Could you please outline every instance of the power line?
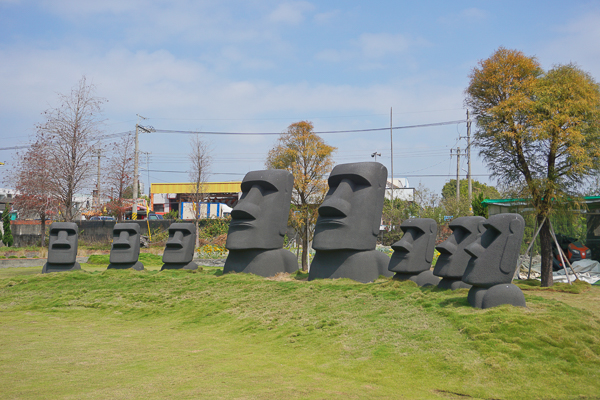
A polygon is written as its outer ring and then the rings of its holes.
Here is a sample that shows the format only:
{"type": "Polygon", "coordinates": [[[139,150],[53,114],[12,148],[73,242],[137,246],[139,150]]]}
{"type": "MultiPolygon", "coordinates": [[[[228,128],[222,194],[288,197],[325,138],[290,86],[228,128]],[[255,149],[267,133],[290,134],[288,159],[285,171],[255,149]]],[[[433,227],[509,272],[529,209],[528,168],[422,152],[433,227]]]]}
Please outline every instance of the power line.
{"type": "MultiPolygon", "coordinates": [[[[313,133],[318,134],[328,134],[351,133],[371,132],[380,131],[386,131],[390,129],[396,130],[429,127],[458,124],[466,122],[466,120],[456,120],[454,121],[450,121],[434,123],[402,126],[379,128],[360,129],[352,130],[319,131],[313,133]]],[[[153,132],[160,133],[193,134],[220,135],[246,135],[250,136],[253,135],[257,136],[272,135],[280,135],[282,132],[259,132],[255,133],[243,132],[227,132],[205,131],[166,130],[157,129],[153,132]]]]}

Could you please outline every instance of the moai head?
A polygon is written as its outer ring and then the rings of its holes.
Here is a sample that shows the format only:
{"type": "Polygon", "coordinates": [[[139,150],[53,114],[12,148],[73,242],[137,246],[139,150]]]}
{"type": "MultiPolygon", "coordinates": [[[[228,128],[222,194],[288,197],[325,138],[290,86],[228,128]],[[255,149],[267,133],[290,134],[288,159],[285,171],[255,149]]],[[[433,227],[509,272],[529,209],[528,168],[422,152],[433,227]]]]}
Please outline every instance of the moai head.
{"type": "Polygon", "coordinates": [[[138,261],[140,250],[140,226],[136,223],[116,223],[113,229],[113,241],[110,254],[110,263],[134,263],[138,261]]]}
{"type": "Polygon", "coordinates": [[[328,179],[329,189],[323,202],[318,210],[319,216],[316,223],[313,245],[314,250],[374,250],[381,222],[387,175],[387,168],[378,162],[363,162],[338,165],[334,167],[328,179]]]}
{"type": "Polygon", "coordinates": [[[76,261],[78,241],[78,228],[75,223],[63,222],[53,222],[50,228],[49,238],[48,263],[55,264],[62,264],[75,263],[76,261]]]}
{"type": "Polygon", "coordinates": [[[169,237],[165,247],[162,259],[164,263],[190,263],[193,259],[196,237],[196,231],[194,223],[174,223],[169,226],[169,237]]]}
{"type": "Polygon", "coordinates": [[[466,283],[476,286],[485,287],[490,287],[498,284],[511,283],[516,268],[524,231],[524,219],[518,214],[499,214],[491,217],[483,224],[485,231],[477,237],[476,241],[466,247],[465,250],[471,257],[462,279],[466,283]]]}
{"type": "Polygon", "coordinates": [[[428,270],[431,268],[437,231],[437,225],[435,220],[427,218],[422,218],[418,219],[408,219],[402,223],[401,228],[404,233],[403,237],[391,246],[394,252],[390,261],[389,270],[401,273],[416,273],[428,270]]]}
{"type": "Polygon", "coordinates": [[[471,256],[465,251],[465,247],[474,242],[479,234],[485,231],[483,224],[486,220],[484,217],[476,216],[461,217],[454,220],[448,225],[453,232],[448,239],[436,247],[440,254],[433,273],[437,276],[449,278],[454,278],[461,279],[471,256]]]}
{"type": "Polygon", "coordinates": [[[255,249],[275,249],[282,248],[284,243],[284,237],[287,231],[287,225],[293,186],[293,175],[285,170],[263,170],[248,172],[241,183],[242,195],[237,204],[231,212],[232,219],[230,223],[226,244],[226,248],[230,250],[255,249]]]}

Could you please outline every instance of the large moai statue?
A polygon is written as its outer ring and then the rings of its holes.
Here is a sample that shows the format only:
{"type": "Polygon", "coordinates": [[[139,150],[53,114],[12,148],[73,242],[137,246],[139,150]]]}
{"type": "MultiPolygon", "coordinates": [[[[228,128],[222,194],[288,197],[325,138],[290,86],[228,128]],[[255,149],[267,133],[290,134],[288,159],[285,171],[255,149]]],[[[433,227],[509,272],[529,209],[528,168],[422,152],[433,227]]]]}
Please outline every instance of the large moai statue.
{"type": "Polygon", "coordinates": [[[107,269],[125,269],[132,268],[136,270],[143,270],[145,266],[139,261],[140,245],[140,226],[136,223],[116,223],[113,229],[113,241],[110,254],[110,263],[107,269]]]}
{"type": "Polygon", "coordinates": [[[42,273],[58,272],[76,270],[80,270],[82,266],[76,261],[78,242],[78,228],[75,223],[63,222],[53,222],[50,228],[49,235],[49,245],[47,263],[43,266],[42,273]]]}
{"type": "Polygon", "coordinates": [[[381,222],[387,175],[387,168],[378,162],[365,162],[336,165],[328,178],[329,190],[322,204],[318,210],[319,215],[316,223],[313,244],[316,253],[310,267],[309,280],[324,278],[348,278],[365,283],[376,280],[380,275],[391,276],[387,268],[389,258],[382,252],[375,250],[381,222]]]}
{"type": "Polygon", "coordinates": [[[500,214],[490,217],[483,225],[486,231],[479,235],[475,242],[466,247],[466,251],[471,257],[462,279],[466,283],[472,285],[468,295],[468,301],[473,307],[482,308],[488,308],[506,304],[526,307],[524,295],[518,287],[511,283],[515,273],[524,231],[524,219],[518,214],[500,214]]]}
{"type": "Polygon", "coordinates": [[[280,273],[292,273],[298,270],[297,257],[287,249],[283,249],[284,239],[286,232],[294,179],[290,172],[283,170],[262,170],[248,172],[241,183],[242,195],[237,204],[231,212],[232,219],[230,223],[226,244],[229,253],[223,269],[223,273],[236,272],[250,273],[266,277],[270,277],[280,273]]]}
{"type": "Polygon", "coordinates": [[[421,286],[437,285],[441,279],[435,276],[431,270],[431,264],[433,260],[434,249],[437,232],[437,225],[435,220],[427,218],[421,218],[419,219],[408,219],[401,224],[401,228],[404,233],[403,237],[391,246],[394,251],[389,262],[389,270],[396,273],[392,279],[399,280],[410,280],[421,286]]]}
{"type": "Polygon", "coordinates": [[[199,267],[193,260],[196,238],[196,229],[194,223],[172,223],[168,229],[169,235],[162,258],[163,264],[161,271],[167,269],[176,269],[195,270],[199,267]]]}
{"type": "Polygon", "coordinates": [[[461,280],[471,256],[465,251],[465,247],[476,241],[478,235],[486,231],[482,224],[487,220],[483,217],[479,216],[469,216],[467,217],[460,217],[450,222],[449,226],[452,231],[452,233],[448,239],[436,247],[440,254],[433,272],[434,275],[442,278],[437,287],[443,289],[449,289],[454,290],[462,288],[468,288],[472,287],[461,280]]]}

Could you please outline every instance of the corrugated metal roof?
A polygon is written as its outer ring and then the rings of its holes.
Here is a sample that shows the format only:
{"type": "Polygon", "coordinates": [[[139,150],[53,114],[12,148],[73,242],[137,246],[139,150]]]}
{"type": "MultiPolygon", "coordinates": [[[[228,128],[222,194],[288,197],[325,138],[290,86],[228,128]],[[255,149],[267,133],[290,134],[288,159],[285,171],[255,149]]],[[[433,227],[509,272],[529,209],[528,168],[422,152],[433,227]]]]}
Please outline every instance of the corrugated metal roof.
{"type": "MultiPolygon", "coordinates": [[[[164,193],[195,193],[195,183],[151,183],[151,193],[155,194],[164,193]]],[[[241,192],[241,181],[237,181],[233,182],[208,182],[203,184],[203,192],[208,193],[237,193],[241,192]]]]}
{"type": "MultiPolygon", "coordinates": [[[[482,201],[482,205],[487,206],[492,204],[497,205],[503,205],[508,207],[512,205],[523,205],[529,203],[531,199],[523,198],[517,198],[513,199],[486,199],[482,201]]],[[[585,196],[582,198],[584,203],[596,203],[600,202],[600,196],[585,196]]]]}

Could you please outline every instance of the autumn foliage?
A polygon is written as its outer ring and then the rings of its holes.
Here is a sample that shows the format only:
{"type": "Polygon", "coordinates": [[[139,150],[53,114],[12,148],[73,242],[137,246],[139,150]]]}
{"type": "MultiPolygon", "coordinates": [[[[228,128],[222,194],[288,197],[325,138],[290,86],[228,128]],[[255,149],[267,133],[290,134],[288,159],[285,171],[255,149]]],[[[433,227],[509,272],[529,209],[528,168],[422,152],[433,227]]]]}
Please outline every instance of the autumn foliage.
{"type": "MultiPolygon", "coordinates": [[[[581,196],[586,179],[597,173],[600,159],[600,88],[591,76],[573,64],[555,66],[545,72],[534,57],[528,57],[519,51],[500,48],[489,58],[479,62],[470,75],[470,83],[466,91],[466,105],[472,109],[477,121],[477,130],[474,144],[480,148],[480,154],[494,175],[500,182],[517,190],[522,197],[529,197],[536,211],[538,223],[550,216],[558,203],[581,196]]],[[[552,273],[551,234],[547,222],[540,232],[542,255],[542,286],[552,286],[552,273]]]]}
{"type": "Polygon", "coordinates": [[[308,244],[312,239],[315,223],[318,215],[317,211],[319,206],[322,202],[328,189],[327,177],[333,166],[332,154],[337,149],[326,144],[323,139],[314,133],[312,122],[302,121],[290,125],[286,132],[282,133],[275,146],[269,151],[265,167],[272,169],[286,169],[294,175],[294,187],[289,222],[301,235],[303,247],[302,256],[302,269],[306,271],[308,267],[308,244]]]}

